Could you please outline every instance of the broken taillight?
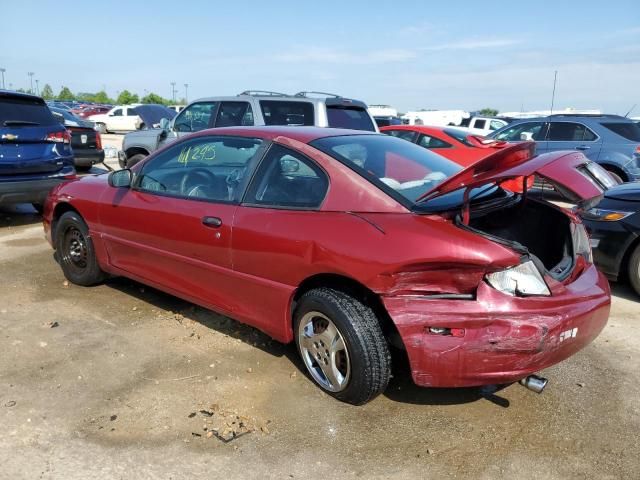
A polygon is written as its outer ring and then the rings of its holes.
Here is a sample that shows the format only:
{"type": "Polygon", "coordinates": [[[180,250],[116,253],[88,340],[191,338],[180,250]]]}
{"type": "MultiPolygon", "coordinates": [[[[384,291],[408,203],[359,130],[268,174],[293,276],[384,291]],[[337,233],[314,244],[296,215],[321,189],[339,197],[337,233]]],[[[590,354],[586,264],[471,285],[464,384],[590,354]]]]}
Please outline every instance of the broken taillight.
{"type": "Polygon", "coordinates": [[[456,337],[460,338],[465,336],[465,329],[461,328],[437,327],[428,327],[428,333],[434,335],[449,336],[456,337]]]}

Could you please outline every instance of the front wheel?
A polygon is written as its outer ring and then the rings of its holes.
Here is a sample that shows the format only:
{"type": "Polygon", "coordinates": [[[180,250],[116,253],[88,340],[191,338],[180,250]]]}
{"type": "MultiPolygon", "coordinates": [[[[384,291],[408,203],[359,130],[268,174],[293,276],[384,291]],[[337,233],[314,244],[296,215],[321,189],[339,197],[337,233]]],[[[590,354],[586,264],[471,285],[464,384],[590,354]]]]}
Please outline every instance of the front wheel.
{"type": "Polygon", "coordinates": [[[63,214],[57,223],[55,230],[55,242],[58,259],[65,277],[74,284],[89,286],[99,283],[107,276],[100,268],[95,254],[95,250],[90,236],[88,227],[78,213],[70,211],[63,214]]]}
{"type": "Polygon", "coordinates": [[[636,246],[629,259],[628,270],[628,274],[630,283],[633,288],[638,295],[640,295],[640,245],[636,246]]]}
{"type": "Polygon", "coordinates": [[[377,317],[371,308],[357,299],[340,291],[327,288],[318,288],[306,292],[299,300],[294,313],[294,329],[297,348],[308,372],[314,382],[330,395],[342,401],[356,405],[367,403],[385,390],[391,375],[391,359],[388,347],[377,317]]]}
{"type": "Polygon", "coordinates": [[[128,158],[127,158],[125,162],[126,168],[131,168],[145,158],[146,158],[146,155],[142,154],[136,154],[128,158]]]}

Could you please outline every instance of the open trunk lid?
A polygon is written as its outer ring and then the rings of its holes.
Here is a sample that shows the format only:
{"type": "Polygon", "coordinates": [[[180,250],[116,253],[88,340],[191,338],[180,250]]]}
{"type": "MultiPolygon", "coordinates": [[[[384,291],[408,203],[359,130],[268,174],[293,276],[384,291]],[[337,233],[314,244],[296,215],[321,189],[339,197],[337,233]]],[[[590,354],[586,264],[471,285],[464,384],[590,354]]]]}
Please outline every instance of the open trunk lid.
{"type": "Polygon", "coordinates": [[[419,197],[416,202],[425,202],[459,189],[464,188],[468,191],[474,188],[493,183],[497,184],[510,179],[535,175],[544,178],[558,188],[569,200],[577,202],[593,198],[600,195],[606,190],[607,186],[601,183],[592,172],[600,168],[588,160],[582,153],[570,151],[557,151],[535,156],[535,142],[521,142],[506,147],[480,160],[447,179],[419,197]]]}

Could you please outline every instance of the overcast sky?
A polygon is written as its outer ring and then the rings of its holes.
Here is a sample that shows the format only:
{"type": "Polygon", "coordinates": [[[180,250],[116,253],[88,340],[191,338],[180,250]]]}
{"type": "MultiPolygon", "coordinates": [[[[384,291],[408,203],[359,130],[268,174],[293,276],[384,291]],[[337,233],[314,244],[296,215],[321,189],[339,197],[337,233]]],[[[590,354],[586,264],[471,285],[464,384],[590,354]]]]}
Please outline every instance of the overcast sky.
{"type": "Polygon", "coordinates": [[[555,69],[559,71],[555,107],[598,108],[611,113],[625,113],[637,102],[636,115],[640,115],[640,0],[503,2],[455,1],[446,2],[404,1],[229,1],[80,2],[68,0],[62,3],[0,0],[0,67],[5,69],[6,86],[29,88],[28,71],[33,71],[41,86],[49,82],[57,93],[63,84],[75,91],[96,91],[105,87],[112,97],[125,88],[144,95],[146,89],[170,98],[172,81],[176,81],[179,97],[184,97],[184,83],[188,83],[189,100],[204,96],[236,94],[245,89],[263,89],[295,93],[300,90],[328,91],[363,100],[370,104],[390,104],[402,111],[424,108],[473,110],[489,106],[503,111],[549,109],[555,69]]]}

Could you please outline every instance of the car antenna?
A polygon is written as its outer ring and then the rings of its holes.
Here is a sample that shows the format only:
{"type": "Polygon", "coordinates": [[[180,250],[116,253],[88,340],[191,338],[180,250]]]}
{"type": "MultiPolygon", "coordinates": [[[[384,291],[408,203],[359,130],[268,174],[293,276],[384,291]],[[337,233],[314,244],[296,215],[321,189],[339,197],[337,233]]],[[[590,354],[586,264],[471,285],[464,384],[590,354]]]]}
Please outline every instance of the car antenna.
{"type": "Polygon", "coordinates": [[[631,108],[625,115],[624,117],[627,118],[632,111],[634,110],[637,105],[638,104],[634,104],[631,108]]]}

